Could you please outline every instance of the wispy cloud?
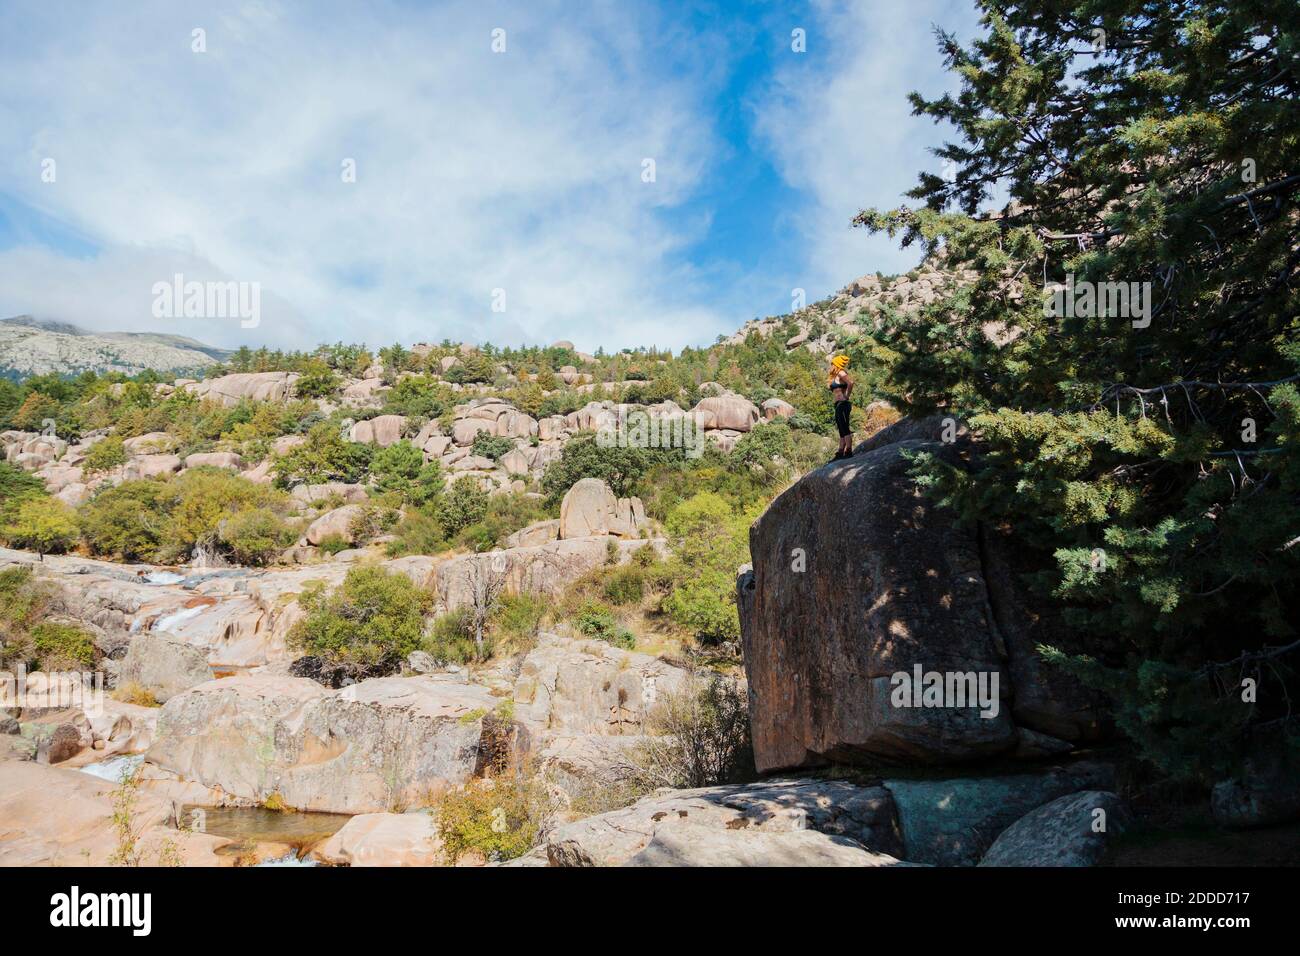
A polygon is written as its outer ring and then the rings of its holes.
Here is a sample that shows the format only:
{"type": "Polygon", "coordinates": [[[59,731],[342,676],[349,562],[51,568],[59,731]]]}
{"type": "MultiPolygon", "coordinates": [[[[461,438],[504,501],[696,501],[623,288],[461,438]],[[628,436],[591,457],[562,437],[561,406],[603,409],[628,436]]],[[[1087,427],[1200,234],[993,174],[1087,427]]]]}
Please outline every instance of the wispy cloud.
{"type": "Polygon", "coordinates": [[[709,243],[719,157],[758,148],[803,199],[796,209],[760,195],[726,196],[734,204],[772,202],[771,230],[798,238],[781,246],[782,268],[818,295],[897,255],[847,228],[861,204],[896,202],[935,136],[905,114],[904,91],[937,73],[928,23],[965,7],[926,0],[895,13],[887,4],[819,5],[811,16],[808,55],[780,58],[775,75],[746,83],[751,130],[721,130],[718,100],[752,44],[773,42],[790,29],[770,9],[743,30],[727,31],[725,15],[697,31],[673,10],[623,3],[272,4],[159,3],[6,6],[0,12],[0,58],[7,64],[0,105],[0,213],[57,224],[38,242],[20,222],[0,255],[0,314],[28,311],[101,329],[166,330],[215,343],[306,347],[320,340],[546,342],[563,336],[586,348],[707,343],[751,316],[788,307],[788,297],[750,279],[757,264],[709,243]],[[250,332],[233,320],[154,320],[150,288],[179,271],[188,279],[231,279],[262,284],[262,325],[250,332]],[[505,29],[505,53],[491,50],[495,28],[505,29]],[[206,52],[192,51],[194,29],[205,30],[206,52]],[[356,182],[343,182],[343,161],[356,161],[356,182]],[[641,178],[646,157],[655,159],[655,182],[641,178]],[[46,159],[56,162],[55,182],[41,181],[46,159]],[[505,312],[491,310],[497,289],[505,290],[505,312]]]}

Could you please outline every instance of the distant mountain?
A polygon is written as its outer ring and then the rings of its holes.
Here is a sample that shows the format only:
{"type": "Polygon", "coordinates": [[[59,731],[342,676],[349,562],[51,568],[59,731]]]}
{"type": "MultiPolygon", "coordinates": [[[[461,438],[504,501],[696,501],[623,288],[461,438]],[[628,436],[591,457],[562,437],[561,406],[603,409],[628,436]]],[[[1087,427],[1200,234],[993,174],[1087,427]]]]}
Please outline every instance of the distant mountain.
{"type": "Polygon", "coordinates": [[[162,333],[92,332],[69,323],[40,319],[25,315],[0,320],[0,377],[14,378],[35,374],[77,374],[87,370],[136,374],[147,369],[178,373],[196,372],[226,359],[231,351],[211,347],[188,337],[162,333]]]}

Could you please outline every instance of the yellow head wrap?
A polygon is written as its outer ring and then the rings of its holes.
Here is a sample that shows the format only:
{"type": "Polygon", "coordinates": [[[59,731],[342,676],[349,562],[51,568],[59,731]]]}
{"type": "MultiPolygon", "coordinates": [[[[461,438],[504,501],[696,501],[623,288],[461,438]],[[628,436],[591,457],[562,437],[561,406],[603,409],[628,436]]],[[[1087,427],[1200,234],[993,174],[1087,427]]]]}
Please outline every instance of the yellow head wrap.
{"type": "Polygon", "coordinates": [[[849,366],[849,356],[841,354],[835,356],[831,362],[832,367],[838,371],[842,371],[849,366]]]}

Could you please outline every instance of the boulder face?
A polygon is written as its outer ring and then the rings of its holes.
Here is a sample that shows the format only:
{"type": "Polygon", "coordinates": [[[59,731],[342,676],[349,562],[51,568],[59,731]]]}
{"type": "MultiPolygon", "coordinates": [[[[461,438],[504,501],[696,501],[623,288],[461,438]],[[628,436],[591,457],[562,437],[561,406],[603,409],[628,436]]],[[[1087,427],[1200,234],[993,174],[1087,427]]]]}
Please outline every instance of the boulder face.
{"type": "Polygon", "coordinates": [[[545,634],[523,660],[513,691],[517,718],[531,729],[571,734],[634,735],[644,732],[646,717],[663,696],[681,690],[687,682],[687,671],[648,655],[620,649],[598,640],[578,640],[545,634]]]}
{"type": "Polygon", "coordinates": [[[952,518],[925,500],[906,474],[908,463],[899,453],[905,446],[944,454],[944,446],[910,442],[886,447],[817,469],[777,498],[750,529],[753,572],[741,576],[738,595],[756,763],[760,771],[871,757],[900,757],[935,763],[969,760],[1010,749],[1016,737],[1007,706],[895,706],[892,675],[936,672],[974,674],[992,699],[994,677],[1001,695],[1007,691],[1000,636],[993,622],[975,532],[955,527],[952,518]]]}
{"type": "Polygon", "coordinates": [[[615,866],[749,865],[754,866],[826,865],[882,866],[900,864],[892,852],[901,849],[890,794],[881,787],[861,787],[841,781],[796,780],[744,785],[732,785],[660,793],[642,798],[631,806],[557,827],[546,837],[545,852],[551,866],[615,866]]]}
{"type": "Polygon", "coordinates": [[[432,676],[369,679],[334,692],[309,679],[265,675],[245,675],[207,682],[168,700],[158,720],[157,734],[146,760],[181,777],[243,799],[264,802],[275,793],[290,808],[355,814],[396,810],[448,786],[466,781],[476,770],[484,718],[499,701],[483,686],[446,681],[432,676]]]}
{"type": "Polygon", "coordinates": [[[561,539],[581,538],[602,535],[613,535],[630,538],[639,537],[641,529],[646,525],[644,506],[639,498],[617,498],[606,483],[598,478],[583,478],[574,484],[565,495],[561,505],[559,535],[561,539]]]}
{"type": "Polygon", "coordinates": [[[909,476],[905,451],[926,451],[958,465],[971,446],[970,435],[955,427],[951,444],[935,441],[945,423],[937,418],[898,422],[860,445],[852,458],[815,469],[776,499],[750,529],[751,569],[743,569],[736,583],[756,757],[760,771],[882,757],[937,763],[971,761],[1011,750],[1023,758],[1063,752],[1075,743],[1103,739],[1111,729],[1102,698],[1041,659],[1035,648],[1044,643],[1074,649],[1056,610],[1030,595],[1020,581],[1032,567],[1010,539],[986,527],[957,526],[954,516],[925,497],[909,476]]]}
{"type": "Polygon", "coordinates": [[[215,401],[227,407],[237,406],[241,400],[281,402],[293,397],[295,384],[300,375],[293,372],[276,371],[256,373],[237,373],[193,383],[186,384],[184,388],[200,397],[215,401]]]}
{"type": "Polygon", "coordinates": [[[1000,834],[980,862],[980,866],[1021,867],[1072,867],[1093,866],[1100,862],[1110,839],[1124,832],[1131,820],[1131,815],[1123,802],[1115,793],[1092,790],[1060,797],[1027,814],[1000,834]]]}

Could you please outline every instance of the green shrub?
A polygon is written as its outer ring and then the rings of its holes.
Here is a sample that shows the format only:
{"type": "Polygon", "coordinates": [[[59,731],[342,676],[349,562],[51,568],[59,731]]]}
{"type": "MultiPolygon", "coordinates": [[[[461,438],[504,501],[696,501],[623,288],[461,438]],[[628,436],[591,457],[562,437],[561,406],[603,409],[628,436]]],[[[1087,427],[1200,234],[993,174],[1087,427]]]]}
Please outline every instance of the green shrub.
{"type": "Polygon", "coordinates": [[[372,446],[344,440],[337,427],[328,422],[322,422],[312,427],[306,436],[306,441],[278,459],[272,467],[277,481],[283,488],[298,483],[316,484],[332,481],[357,482],[365,475],[372,456],[372,446]]]}
{"type": "Polygon", "coordinates": [[[78,518],[84,542],[93,554],[127,561],[152,559],[161,544],[166,518],[164,503],[168,495],[163,483],[151,480],[132,480],[102,489],[80,509],[78,518]]]}
{"type": "Polygon", "coordinates": [[[483,518],[487,513],[489,497],[488,492],[484,490],[477,479],[471,476],[463,476],[456,479],[452,484],[432,505],[434,515],[448,536],[454,536],[470,525],[483,518]]]}
{"type": "Polygon", "coordinates": [[[472,782],[462,787],[447,791],[438,798],[435,808],[439,834],[446,861],[452,865],[466,851],[479,851],[492,863],[516,858],[528,852],[535,843],[548,810],[544,788],[537,778],[503,776],[472,782]]]}
{"type": "Polygon", "coordinates": [[[67,624],[51,622],[41,622],[31,629],[31,644],[39,669],[47,672],[83,669],[93,666],[95,659],[95,649],[92,636],[80,628],[67,624]]]}
{"type": "Polygon", "coordinates": [[[630,564],[615,569],[606,576],[603,582],[602,589],[605,599],[615,606],[625,606],[639,603],[643,599],[645,591],[645,578],[643,568],[630,564]]]}
{"type": "Polygon", "coordinates": [[[168,513],[158,550],[158,558],[164,561],[187,561],[198,547],[220,547],[220,525],[233,514],[246,509],[285,509],[285,495],[266,485],[258,484],[224,469],[208,467],[191,468],[163,486],[168,492],[163,501],[168,513]]]}
{"type": "Polygon", "coordinates": [[[446,550],[449,546],[440,523],[420,511],[412,510],[407,512],[394,530],[394,540],[388,544],[387,552],[390,557],[398,557],[406,555],[434,555],[446,550]]]}
{"type": "Polygon", "coordinates": [[[22,499],[15,504],[0,529],[0,535],[13,547],[29,549],[41,554],[63,552],[75,543],[78,537],[78,527],[74,510],[55,498],[33,496],[22,499]]]}
{"type": "Polygon", "coordinates": [[[558,504],[571,486],[584,477],[593,477],[603,479],[618,497],[626,497],[632,493],[634,485],[646,472],[653,463],[653,456],[646,450],[634,447],[601,448],[593,434],[576,436],[565,444],[560,457],[547,467],[542,480],[542,488],[553,504],[558,504]]]}
{"type": "MultiPolygon", "coordinates": [[[[422,645],[422,649],[440,663],[466,664],[477,659],[477,651],[473,635],[473,627],[470,611],[464,608],[442,614],[436,617],[430,630],[422,645]]],[[[489,657],[493,649],[490,636],[485,639],[484,655],[489,657]]]]}
{"type": "Polygon", "coordinates": [[[584,635],[597,638],[626,649],[634,649],[636,645],[635,635],[620,622],[611,608],[599,602],[587,601],[580,607],[573,620],[574,627],[584,635]]]}
{"type": "Polygon", "coordinates": [[[110,470],[126,463],[128,457],[125,448],[123,439],[118,435],[108,435],[95,442],[88,451],[82,464],[83,470],[88,474],[94,474],[110,470]]]}
{"type": "Polygon", "coordinates": [[[335,394],[340,384],[339,378],[324,360],[310,359],[302,367],[300,376],[295,385],[296,394],[306,398],[326,398],[335,394]]]}
{"type": "Polygon", "coordinates": [[[481,431],[475,434],[472,446],[472,453],[496,461],[515,447],[514,441],[509,438],[490,435],[488,432],[481,431]]]}
{"type": "Polygon", "coordinates": [[[219,525],[218,536],[221,543],[234,559],[242,565],[264,565],[273,559],[294,541],[294,531],[281,516],[271,509],[264,507],[255,507],[238,512],[223,520],[219,525]]]}
{"type": "Polygon", "coordinates": [[[521,594],[502,597],[492,619],[492,633],[514,650],[527,650],[534,645],[550,603],[546,598],[536,595],[521,594]]]}
{"type": "Polygon", "coordinates": [[[333,556],[352,547],[352,543],[347,536],[337,533],[332,533],[321,538],[317,546],[320,551],[326,555],[333,556]]]}
{"type": "Polygon", "coordinates": [[[290,632],[290,643],[311,653],[337,660],[350,660],[373,664],[387,659],[402,658],[420,647],[425,618],[433,604],[432,597],[403,574],[389,572],[380,567],[363,565],[349,570],[343,582],[330,594],[318,583],[304,592],[299,602],[306,614],[290,632]]]}

